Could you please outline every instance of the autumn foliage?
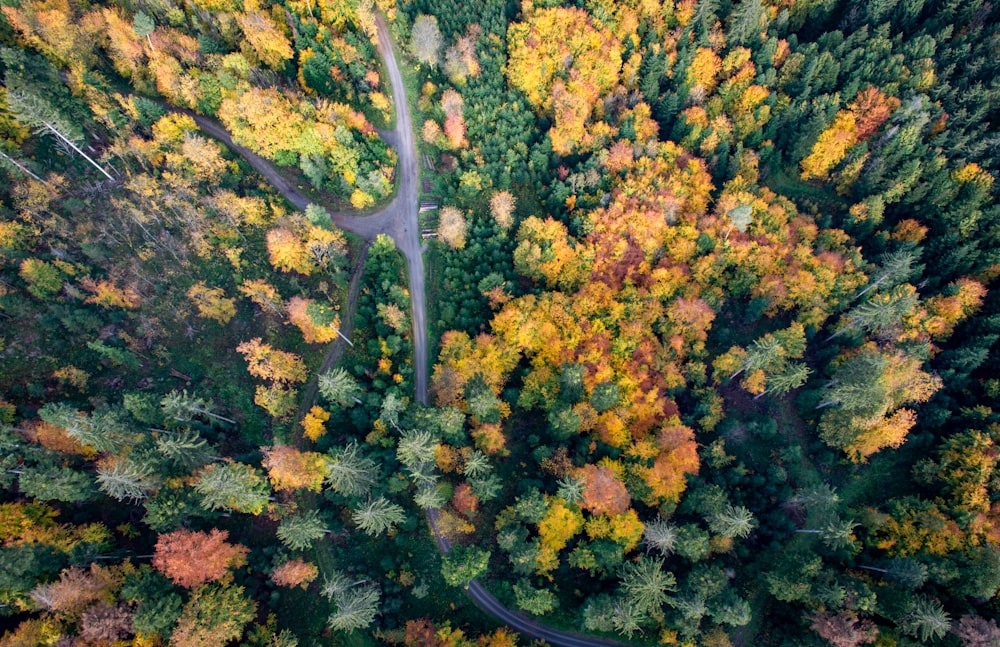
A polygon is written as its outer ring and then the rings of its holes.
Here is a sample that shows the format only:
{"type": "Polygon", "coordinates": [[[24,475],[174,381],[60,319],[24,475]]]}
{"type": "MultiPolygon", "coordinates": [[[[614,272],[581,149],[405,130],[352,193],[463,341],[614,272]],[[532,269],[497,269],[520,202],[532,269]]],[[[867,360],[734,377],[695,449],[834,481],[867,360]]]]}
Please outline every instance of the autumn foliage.
{"type": "Polygon", "coordinates": [[[275,568],[271,575],[271,579],[276,585],[290,588],[299,587],[304,589],[308,588],[308,585],[318,577],[319,571],[317,566],[304,560],[297,558],[286,562],[275,568]]]}
{"type": "Polygon", "coordinates": [[[249,549],[241,545],[227,543],[228,531],[215,529],[205,532],[180,529],[159,536],[154,550],[153,565],[175,583],[186,588],[193,588],[205,583],[218,580],[226,576],[231,568],[237,568],[245,564],[249,549]]]}
{"type": "Polygon", "coordinates": [[[316,492],[320,491],[325,473],[325,455],[315,452],[302,452],[290,446],[284,445],[275,445],[264,449],[263,465],[267,470],[270,479],[276,491],[305,489],[316,492]]]}
{"type": "Polygon", "coordinates": [[[631,498],[624,484],[613,470],[607,466],[586,465],[579,470],[579,478],[583,479],[585,486],[583,494],[583,507],[594,514],[605,514],[614,515],[624,513],[630,506],[631,498]]]}

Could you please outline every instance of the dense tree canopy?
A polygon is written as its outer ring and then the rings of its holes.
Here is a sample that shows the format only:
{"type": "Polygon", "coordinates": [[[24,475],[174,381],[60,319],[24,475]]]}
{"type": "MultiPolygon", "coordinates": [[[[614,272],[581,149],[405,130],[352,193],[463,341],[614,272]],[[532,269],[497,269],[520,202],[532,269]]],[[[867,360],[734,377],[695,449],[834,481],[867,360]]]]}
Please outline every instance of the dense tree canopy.
{"type": "Polygon", "coordinates": [[[158,2],[11,0],[0,8],[0,587],[1,645],[280,645],[375,642],[413,647],[513,647],[521,639],[488,623],[461,591],[476,578],[507,606],[562,628],[652,645],[988,645],[1000,637],[1000,451],[1000,290],[998,11],[994,2],[936,0],[579,0],[299,0],[158,2]],[[420,227],[393,221],[382,232],[423,234],[424,278],[387,234],[362,240],[332,225],[397,199],[400,153],[389,68],[376,54],[381,19],[396,44],[416,130],[419,204],[398,204],[420,227]],[[247,165],[250,153],[274,163],[276,185],[247,165]],[[278,188],[293,186],[309,206],[299,210],[278,188]],[[235,146],[213,136],[203,117],[229,133],[235,146]],[[430,339],[427,366],[417,364],[424,331],[430,339]],[[426,279],[427,311],[412,304],[426,279]],[[429,368],[428,401],[416,390],[429,368]]]}

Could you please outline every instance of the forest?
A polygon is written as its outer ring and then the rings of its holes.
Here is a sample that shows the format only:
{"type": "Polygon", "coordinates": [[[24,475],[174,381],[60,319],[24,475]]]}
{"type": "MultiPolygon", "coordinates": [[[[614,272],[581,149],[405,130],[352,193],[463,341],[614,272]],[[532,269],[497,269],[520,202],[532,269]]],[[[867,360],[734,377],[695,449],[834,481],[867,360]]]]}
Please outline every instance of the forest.
{"type": "Polygon", "coordinates": [[[1000,645],[1000,9],[982,0],[0,0],[0,646],[491,647],[593,645],[984,647],[1000,645]],[[418,185],[416,202],[403,190],[410,173],[418,185]],[[511,616],[485,609],[485,595],[511,616]]]}

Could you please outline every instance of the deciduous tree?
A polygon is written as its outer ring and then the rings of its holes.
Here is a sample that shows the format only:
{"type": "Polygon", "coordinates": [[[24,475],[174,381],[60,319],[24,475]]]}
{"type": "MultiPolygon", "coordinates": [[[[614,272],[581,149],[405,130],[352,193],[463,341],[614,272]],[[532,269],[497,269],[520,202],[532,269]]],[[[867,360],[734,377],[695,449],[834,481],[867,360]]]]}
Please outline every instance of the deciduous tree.
{"type": "Polygon", "coordinates": [[[415,19],[411,30],[410,49],[416,59],[420,62],[433,67],[438,65],[440,61],[440,53],[443,42],[436,17],[420,13],[415,19]]]}
{"type": "Polygon", "coordinates": [[[305,489],[316,492],[321,490],[326,471],[326,460],[323,454],[312,452],[303,452],[286,445],[275,445],[268,448],[263,448],[263,466],[267,470],[271,483],[276,491],[305,489]]]}
{"type": "Polygon", "coordinates": [[[271,579],[276,585],[290,588],[299,587],[304,589],[308,588],[309,584],[317,578],[319,573],[318,567],[314,564],[297,558],[283,563],[272,571],[271,579]]]}
{"type": "Polygon", "coordinates": [[[176,584],[191,589],[205,583],[221,579],[233,568],[237,568],[245,564],[249,549],[239,544],[227,543],[228,531],[214,529],[208,533],[183,529],[179,529],[170,533],[160,535],[155,546],[152,564],[176,584]]]}
{"type": "Polygon", "coordinates": [[[246,595],[243,587],[207,585],[197,589],[185,605],[170,639],[170,645],[178,647],[210,647],[224,644],[237,639],[242,635],[244,627],[255,617],[256,603],[246,595]]]}

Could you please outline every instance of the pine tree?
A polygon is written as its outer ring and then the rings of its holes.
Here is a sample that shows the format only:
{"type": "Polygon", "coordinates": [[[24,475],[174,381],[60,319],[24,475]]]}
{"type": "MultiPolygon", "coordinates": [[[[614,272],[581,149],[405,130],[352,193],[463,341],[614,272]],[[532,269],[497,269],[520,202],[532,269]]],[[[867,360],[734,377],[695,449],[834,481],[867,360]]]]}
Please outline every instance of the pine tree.
{"type": "Polygon", "coordinates": [[[906,558],[892,560],[886,568],[881,568],[869,566],[859,566],[859,568],[884,574],[886,579],[901,587],[913,590],[920,588],[927,581],[928,573],[927,566],[914,559],[906,558]]]}
{"type": "Polygon", "coordinates": [[[352,518],[357,526],[370,536],[375,536],[391,530],[398,524],[403,523],[406,518],[404,509],[400,506],[389,501],[383,497],[379,497],[369,500],[359,508],[352,512],[352,518]]]}
{"type": "Polygon", "coordinates": [[[186,468],[199,467],[216,458],[207,441],[199,435],[197,431],[192,429],[188,429],[180,431],[167,433],[162,432],[157,435],[155,443],[158,451],[167,459],[186,468]]]}
{"type": "Polygon", "coordinates": [[[577,504],[583,500],[585,485],[583,479],[568,475],[558,481],[558,486],[557,495],[568,503],[573,504],[577,504]]]}
{"type": "Polygon", "coordinates": [[[676,579],[673,573],[663,570],[663,559],[655,559],[643,556],[636,561],[626,564],[621,576],[621,590],[629,606],[634,608],[643,615],[654,615],[659,613],[663,604],[669,600],[669,592],[676,591],[676,579]]]}
{"type": "Polygon", "coordinates": [[[63,403],[47,403],[38,412],[40,418],[51,425],[65,429],[68,435],[80,443],[97,451],[112,454],[119,454],[129,442],[129,434],[114,412],[107,411],[95,412],[89,416],[63,403]]]}
{"type": "Polygon", "coordinates": [[[282,520],[277,530],[277,535],[280,541],[291,550],[307,550],[319,539],[329,532],[316,510],[311,510],[303,514],[288,517],[282,520]]]}
{"type": "Polygon", "coordinates": [[[743,538],[747,537],[757,525],[753,515],[748,509],[742,506],[733,506],[728,503],[723,510],[707,518],[711,530],[717,534],[732,538],[736,537],[743,538]]]}
{"type": "Polygon", "coordinates": [[[368,627],[374,620],[378,613],[381,594],[376,585],[372,583],[364,582],[339,591],[331,597],[336,610],[329,616],[327,624],[330,629],[348,632],[368,627]]]}
{"type": "Polygon", "coordinates": [[[134,15],[133,20],[133,28],[137,36],[146,39],[151,51],[155,51],[150,37],[156,28],[155,20],[147,14],[141,11],[137,11],[134,15]]]}
{"type": "Polygon", "coordinates": [[[180,422],[187,422],[193,419],[198,414],[205,416],[213,420],[217,420],[232,424],[236,424],[235,420],[213,413],[209,401],[188,394],[186,390],[170,392],[163,397],[160,404],[164,416],[180,422]]]}
{"type": "Polygon", "coordinates": [[[342,407],[352,407],[356,404],[361,404],[359,397],[363,392],[361,388],[353,377],[348,374],[343,368],[335,368],[319,376],[318,381],[319,393],[328,401],[342,407]]]}
{"type": "Polygon", "coordinates": [[[672,553],[677,539],[677,528],[670,522],[658,516],[655,520],[647,523],[644,528],[643,535],[643,539],[648,549],[653,549],[659,551],[663,556],[667,556],[672,553]]]}
{"type": "Polygon", "coordinates": [[[352,442],[342,448],[330,450],[326,466],[325,482],[341,495],[351,497],[359,497],[367,494],[376,482],[379,470],[375,462],[361,455],[357,444],[352,442]]]}
{"type": "Polygon", "coordinates": [[[437,438],[427,430],[411,430],[403,433],[399,441],[396,454],[397,460],[407,468],[415,480],[422,481],[430,477],[433,469],[438,448],[440,444],[437,438]]]}
{"type": "Polygon", "coordinates": [[[48,100],[30,92],[26,88],[14,87],[8,89],[6,96],[8,106],[20,120],[36,128],[41,132],[48,132],[54,135],[64,144],[98,170],[109,180],[114,181],[113,176],[89,156],[81,150],[75,142],[82,139],[82,133],[71,125],[48,100]]]}
{"type": "Polygon", "coordinates": [[[269,500],[270,489],[267,480],[252,467],[242,463],[226,462],[209,465],[200,473],[194,486],[196,492],[201,495],[203,507],[210,510],[218,510],[237,511],[256,515],[263,511],[269,500]]]}
{"type": "Polygon", "coordinates": [[[96,479],[99,487],[105,494],[119,501],[129,501],[135,504],[146,498],[149,491],[154,486],[151,480],[152,470],[147,466],[139,463],[128,457],[116,457],[97,468],[97,475],[96,479]]]}
{"type": "Polygon", "coordinates": [[[937,599],[920,596],[916,600],[912,609],[900,623],[900,627],[906,634],[917,637],[924,643],[934,640],[939,640],[947,634],[951,626],[951,618],[937,599]]]}

